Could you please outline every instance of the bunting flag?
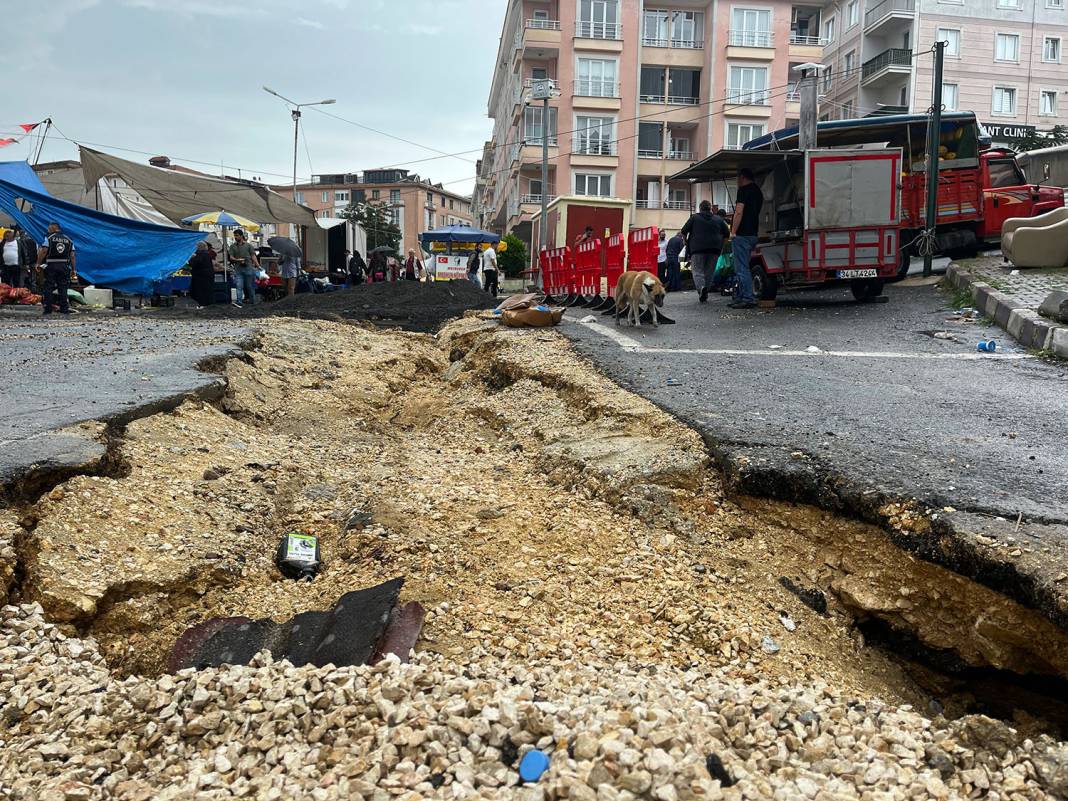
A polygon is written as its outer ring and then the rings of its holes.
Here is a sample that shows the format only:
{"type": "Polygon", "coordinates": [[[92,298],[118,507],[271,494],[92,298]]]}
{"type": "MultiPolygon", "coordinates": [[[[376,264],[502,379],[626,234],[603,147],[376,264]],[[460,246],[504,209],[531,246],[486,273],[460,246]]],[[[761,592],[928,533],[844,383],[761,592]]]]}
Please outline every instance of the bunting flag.
{"type": "Polygon", "coordinates": [[[39,123],[34,123],[30,124],[20,124],[19,127],[23,129],[27,134],[31,132],[41,124],[39,123]]]}
{"type": "Polygon", "coordinates": [[[0,141],[0,147],[4,147],[15,143],[20,140],[12,138],[2,138],[0,141]]]}

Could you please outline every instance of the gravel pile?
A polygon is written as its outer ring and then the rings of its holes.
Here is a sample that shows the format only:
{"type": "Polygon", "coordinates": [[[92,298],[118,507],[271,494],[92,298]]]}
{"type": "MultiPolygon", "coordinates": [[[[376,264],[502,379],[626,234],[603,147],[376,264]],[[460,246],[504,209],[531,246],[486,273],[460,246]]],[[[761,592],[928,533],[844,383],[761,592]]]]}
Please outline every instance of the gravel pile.
{"type": "Polygon", "coordinates": [[[385,326],[420,332],[433,332],[450,319],[463,316],[466,311],[495,308],[497,300],[469,281],[454,281],[429,283],[405,281],[394,283],[363,284],[352,288],[323,294],[300,294],[273,302],[262,302],[239,309],[227,304],[210,306],[199,310],[184,309],[160,310],[158,314],[169,316],[249,319],[282,316],[312,319],[366,321],[385,326]]]}
{"type": "Polygon", "coordinates": [[[826,688],[791,683],[746,685],[712,673],[581,660],[565,647],[556,659],[519,665],[502,651],[476,653],[463,664],[424,654],[408,666],[390,660],[372,668],[295,668],[260,654],[250,666],[120,680],[110,675],[94,642],[67,638],[44,620],[39,606],[27,605],[0,610],[0,720],[0,797],[17,801],[222,799],[226,798],[291,799],[488,798],[618,800],[922,798],[1044,799],[1068,790],[1068,749],[1046,740],[1019,740],[1012,729],[984,717],[930,722],[906,708],[852,701],[826,688]],[[520,786],[516,764],[533,747],[552,755],[549,769],[536,783],[520,786]]]}

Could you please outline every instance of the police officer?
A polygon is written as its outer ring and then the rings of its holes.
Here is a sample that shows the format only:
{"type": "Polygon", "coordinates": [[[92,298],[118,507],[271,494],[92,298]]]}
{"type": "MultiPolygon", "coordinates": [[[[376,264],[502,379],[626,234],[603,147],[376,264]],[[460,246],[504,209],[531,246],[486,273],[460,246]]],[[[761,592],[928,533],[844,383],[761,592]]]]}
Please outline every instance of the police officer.
{"type": "Polygon", "coordinates": [[[75,249],[72,241],[61,232],[60,224],[53,222],[48,225],[48,236],[38,252],[37,268],[44,264],[44,290],[43,295],[44,315],[52,314],[54,305],[58,305],[60,312],[64,314],[71,314],[67,291],[72,278],[77,279],[75,249]],[[58,299],[53,300],[58,293],[58,299]]]}

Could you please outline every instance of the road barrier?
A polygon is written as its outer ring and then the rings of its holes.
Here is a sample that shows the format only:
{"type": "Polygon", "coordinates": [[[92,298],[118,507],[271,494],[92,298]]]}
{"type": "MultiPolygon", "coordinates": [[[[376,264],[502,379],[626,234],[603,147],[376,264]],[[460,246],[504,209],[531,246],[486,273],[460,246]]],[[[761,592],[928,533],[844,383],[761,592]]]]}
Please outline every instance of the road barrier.
{"type": "Polygon", "coordinates": [[[629,252],[628,271],[647,271],[655,275],[657,274],[657,264],[659,252],[659,229],[654,226],[646,228],[634,229],[629,234],[629,252]]]}
{"type": "Polygon", "coordinates": [[[554,249],[543,248],[539,254],[539,264],[542,275],[543,290],[546,297],[546,303],[550,302],[556,297],[563,298],[570,290],[573,268],[573,262],[569,247],[553,248],[554,249]]]}

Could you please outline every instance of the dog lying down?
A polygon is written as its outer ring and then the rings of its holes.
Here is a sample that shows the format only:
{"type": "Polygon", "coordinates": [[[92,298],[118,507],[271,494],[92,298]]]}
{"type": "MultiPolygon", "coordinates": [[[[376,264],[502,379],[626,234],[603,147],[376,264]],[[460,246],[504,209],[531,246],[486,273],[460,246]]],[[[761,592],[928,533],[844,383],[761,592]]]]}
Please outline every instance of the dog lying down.
{"type": "Polygon", "coordinates": [[[615,314],[616,324],[620,325],[620,315],[624,310],[632,326],[640,327],[642,308],[648,309],[651,315],[653,326],[659,328],[659,318],[664,316],[657,311],[664,303],[666,292],[657,276],[647,271],[624,272],[617,282],[615,293],[615,314]]]}

